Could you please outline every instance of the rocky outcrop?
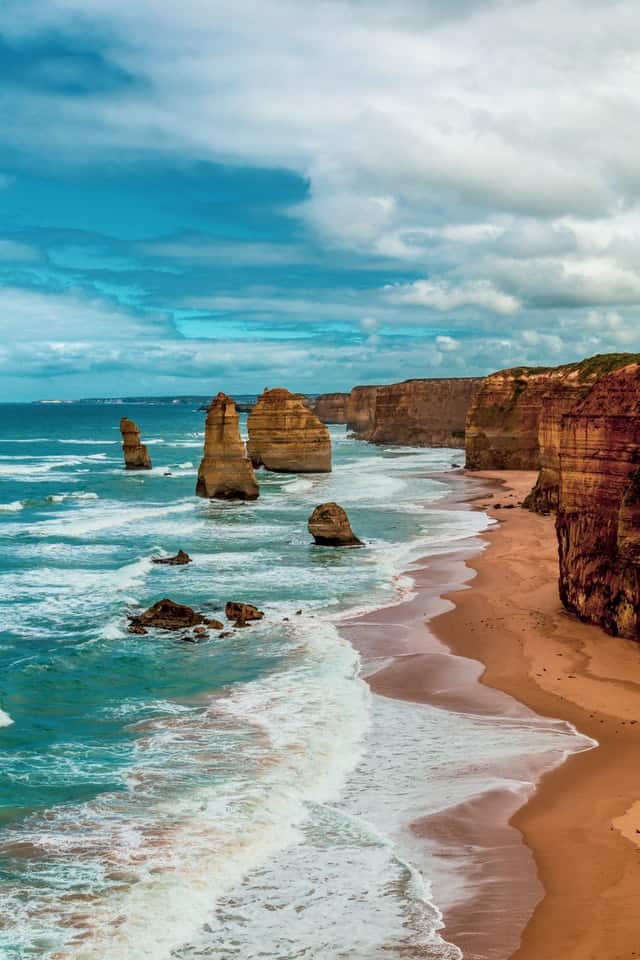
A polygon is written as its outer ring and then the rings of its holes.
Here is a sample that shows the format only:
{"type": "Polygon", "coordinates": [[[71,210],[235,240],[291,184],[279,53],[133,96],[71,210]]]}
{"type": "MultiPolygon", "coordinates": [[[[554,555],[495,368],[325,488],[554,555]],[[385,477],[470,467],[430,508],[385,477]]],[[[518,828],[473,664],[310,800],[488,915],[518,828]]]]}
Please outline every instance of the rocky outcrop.
{"type": "Polygon", "coordinates": [[[265,613],[252,604],[248,603],[233,601],[227,601],[225,608],[225,614],[228,619],[234,622],[235,627],[242,627],[248,625],[249,623],[261,620],[265,613]]]}
{"type": "Polygon", "coordinates": [[[366,439],[374,427],[378,386],[357,386],[353,388],[349,396],[347,407],[347,427],[350,433],[357,439],[366,439]]]}
{"type": "Polygon", "coordinates": [[[561,436],[562,422],[564,415],[571,412],[584,398],[598,381],[608,373],[639,360],[640,356],[632,354],[611,354],[595,356],[576,364],[566,365],[557,369],[557,375],[550,379],[548,388],[543,396],[538,432],[540,470],[535,487],[523,503],[527,508],[542,513],[554,512],[558,509],[561,436]]]}
{"type": "Polygon", "coordinates": [[[148,628],[160,629],[169,631],[186,629],[200,625],[207,626],[217,629],[222,629],[223,625],[220,621],[209,619],[186,605],[175,602],[168,598],[164,598],[156,603],[141,614],[129,617],[130,624],[129,632],[136,633],[146,633],[148,628]]]}
{"type": "Polygon", "coordinates": [[[464,447],[466,418],[469,409],[483,382],[481,378],[436,378],[430,379],[416,379],[379,387],[377,391],[373,426],[365,438],[375,443],[437,447],[464,447]]]}
{"type": "Polygon", "coordinates": [[[273,471],[298,473],[331,471],[331,443],[328,429],[309,408],[303,398],[282,388],[264,390],[248,419],[249,438],[246,450],[255,468],[261,466],[273,471]]]}
{"type": "Polygon", "coordinates": [[[318,395],[312,403],[311,408],[319,419],[324,423],[331,424],[346,424],[348,415],[348,405],[350,397],[350,393],[328,393],[318,395]]]}
{"type": "Polygon", "coordinates": [[[598,624],[613,634],[640,640],[640,364],[635,363],[600,378],[583,401],[562,418],[559,461],[560,469],[559,507],[556,522],[560,562],[560,595],[565,606],[584,620],[598,624]]]}
{"type": "Polygon", "coordinates": [[[239,417],[233,400],[223,393],[219,393],[210,406],[205,423],[204,455],[199,467],[196,491],[198,496],[214,499],[239,500],[253,500],[259,496],[259,489],[251,463],[246,454],[245,448],[240,434],[239,417]]]}
{"type": "Polygon", "coordinates": [[[192,562],[192,561],[188,554],[180,549],[176,555],[168,557],[152,557],[151,563],[158,565],[170,565],[174,566],[179,565],[186,565],[192,562]]]}
{"type": "Polygon", "coordinates": [[[124,417],[120,421],[120,429],[123,440],[122,446],[124,455],[125,469],[130,470],[147,470],[152,469],[152,462],[146,446],[140,441],[140,431],[136,423],[128,418],[124,417]]]}
{"type": "Polygon", "coordinates": [[[531,368],[521,367],[497,372],[486,377],[469,410],[466,427],[466,468],[473,470],[486,469],[490,470],[503,469],[537,470],[540,466],[540,456],[538,434],[543,398],[548,391],[550,381],[555,373],[554,368],[531,368]]]}
{"type": "Polygon", "coordinates": [[[319,545],[336,547],[345,546],[361,545],[362,541],[357,538],[353,532],[347,515],[344,509],[333,501],[316,506],[308,521],[308,529],[314,538],[315,543],[319,545]]]}

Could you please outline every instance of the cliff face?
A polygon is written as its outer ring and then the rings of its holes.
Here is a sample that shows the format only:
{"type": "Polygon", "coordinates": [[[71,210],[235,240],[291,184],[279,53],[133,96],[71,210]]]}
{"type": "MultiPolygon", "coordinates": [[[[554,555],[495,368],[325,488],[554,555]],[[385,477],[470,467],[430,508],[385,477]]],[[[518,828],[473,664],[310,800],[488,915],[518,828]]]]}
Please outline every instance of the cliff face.
{"type": "Polygon", "coordinates": [[[268,470],[287,472],[331,472],[331,443],[328,429],[308,407],[304,399],[283,388],[264,390],[248,419],[249,440],[247,446],[247,452],[255,468],[262,465],[268,470]]]}
{"type": "Polygon", "coordinates": [[[562,419],[560,446],[560,495],[556,524],[560,557],[560,595],[565,606],[584,620],[599,624],[612,634],[640,639],[640,364],[634,363],[601,378],[581,403],[562,419]]]}
{"type": "Polygon", "coordinates": [[[350,395],[347,393],[330,393],[317,396],[311,407],[316,415],[323,423],[332,424],[343,424],[347,423],[347,410],[350,395]]]}
{"type": "Polygon", "coordinates": [[[420,379],[379,387],[377,391],[373,426],[365,437],[375,443],[426,446],[464,447],[466,418],[469,407],[484,381],[480,378],[420,379]]]}
{"type": "Polygon", "coordinates": [[[549,390],[549,383],[555,372],[554,368],[516,368],[497,372],[486,377],[469,410],[466,427],[466,469],[516,469],[529,470],[540,469],[538,430],[544,395],[549,390]]]}
{"type": "Polygon", "coordinates": [[[528,508],[541,513],[557,511],[559,498],[561,434],[563,415],[570,413],[582,401],[597,382],[608,373],[639,360],[639,356],[632,354],[612,354],[592,357],[580,363],[558,367],[542,398],[542,407],[539,420],[538,439],[540,463],[540,472],[535,486],[525,503],[528,508]]]}
{"type": "Polygon", "coordinates": [[[138,427],[135,422],[123,416],[120,421],[120,429],[123,441],[122,445],[126,470],[135,470],[152,469],[151,459],[146,446],[140,440],[140,432],[138,427]]]}
{"type": "Polygon", "coordinates": [[[196,490],[197,496],[219,499],[256,499],[259,495],[259,489],[251,463],[246,455],[239,428],[239,417],[233,400],[220,392],[210,406],[206,417],[205,428],[204,455],[199,468],[196,490]]]}
{"type": "Polygon", "coordinates": [[[349,395],[347,406],[347,429],[358,439],[367,439],[374,426],[378,386],[355,386],[349,395]]]}

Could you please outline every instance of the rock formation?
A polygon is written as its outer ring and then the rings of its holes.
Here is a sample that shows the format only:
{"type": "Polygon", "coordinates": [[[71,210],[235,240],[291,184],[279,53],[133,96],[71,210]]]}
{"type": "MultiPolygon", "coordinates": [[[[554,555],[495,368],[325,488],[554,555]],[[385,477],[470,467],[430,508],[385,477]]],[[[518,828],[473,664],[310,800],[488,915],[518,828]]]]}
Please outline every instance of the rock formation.
{"type": "Polygon", "coordinates": [[[364,438],[376,443],[438,447],[465,447],[465,424],[468,410],[483,382],[481,378],[442,378],[438,379],[416,379],[379,387],[377,391],[373,427],[364,438]]]}
{"type": "Polygon", "coordinates": [[[308,529],[314,538],[316,544],[324,546],[331,546],[335,547],[344,546],[361,545],[362,541],[357,538],[353,532],[347,515],[344,509],[333,501],[316,506],[308,521],[308,529]]]}
{"type": "Polygon", "coordinates": [[[331,424],[346,424],[348,415],[348,406],[350,395],[349,393],[328,393],[317,396],[313,402],[311,408],[319,419],[324,423],[331,424]]]}
{"type": "Polygon", "coordinates": [[[186,565],[192,562],[192,561],[188,554],[180,549],[176,555],[168,557],[152,557],[152,563],[159,565],[186,565]]]}
{"type": "Polygon", "coordinates": [[[331,443],[328,429],[309,408],[303,399],[283,388],[264,390],[248,419],[249,438],[246,450],[255,468],[263,465],[267,470],[296,473],[331,471],[331,443]]]}
{"type": "Polygon", "coordinates": [[[598,381],[584,400],[563,417],[560,442],[560,496],[556,522],[560,559],[560,596],[566,607],[583,619],[600,625],[613,634],[640,640],[640,363],[634,363],[607,375],[598,381]]]}
{"type": "Polygon", "coordinates": [[[223,393],[219,393],[210,406],[205,423],[204,455],[199,467],[196,491],[196,495],[213,499],[242,500],[253,500],[259,496],[259,489],[251,463],[246,454],[243,442],[240,435],[239,420],[234,401],[223,393]]]}
{"type": "Polygon", "coordinates": [[[227,601],[225,608],[225,614],[228,620],[234,621],[234,626],[239,627],[245,626],[252,622],[263,619],[264,613],[252,604],[233,601],[227,601]]]}
{"type": "Polygon", "coordinates": [[[555,512],[558,506],[561,434],[563,416],[572,411],[589,392],[597,381],[606,374],[640,359],[639,355],[629,354],[598,355],[578,363],[558,368],[559,377],[552,378],[542,400],[542,408],[539,421],[538,435],[540,470],[535,487],[525,501],[525,507],[541,513],[555,512]]]}
{"type": "Polygon", "coordinates": [[[129,617],[130,624],[129,632],[136,633],[145,633],[148,628],[167,630],[179,630],[193,627],[199,625],[209,626],[215,629],[222,629],[223,624],[217,620],[209,619],[186,605],[177,603],[168,598],[164,598],[153,605],[141,614],[129,617]]]}
{"type": "Polygon", "coordinates": [[[357,386],[353,388],[349,396],[347,407],[347,427],[350,433],[357,439],[366,439],[373,429],[375,421],[376,399],[379,386],[357,386]]]}
{"type": "Polygon", "coordinates": [[[123,440],[122,446],[124,454],[125,465],[125,469],[130,470],[143,470],[152,469],[152,463],[146,446],[140,440],[140,431],[135,422],[123,416],[120,421],[120,429],[123,440]]]}

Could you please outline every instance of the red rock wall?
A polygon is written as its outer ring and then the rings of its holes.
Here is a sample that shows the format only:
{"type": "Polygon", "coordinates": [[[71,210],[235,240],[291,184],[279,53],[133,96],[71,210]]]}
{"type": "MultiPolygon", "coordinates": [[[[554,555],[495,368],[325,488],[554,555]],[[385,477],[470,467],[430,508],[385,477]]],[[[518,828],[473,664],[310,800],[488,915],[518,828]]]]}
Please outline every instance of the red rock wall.
{"type": "Polygon", "coordinates": [[[376,398],[379,387],[375,386],[357,386],[353,388],[349,396],[347,407],[347,428],[357,439],[365,439],[374,427],[376,406],[376,398]]]}
{"type": "Polygon", "coordinates": [[[368,433],[366,438],[375,443],[424,446],[464,447],[466,417],[470,405],[482,384],[482,378],[442,378],[438,379],[415,379],[378,388],[373,427],[368,433]]]}
{"type": "Polygon", "coordinates": [[[604,376],[577,407],[562,418],[559,462],[560,476],[559,508],[556,523],[559,547],[561,600],[566,607],[583,619],[600,625],[611,633],[640,640],[640,364],[636,363],[604,376]]]}
{"type": "Polygon", "coordinates": [[[311,405],[311,409],[322,422],[328,424],[347,424],[348,405],[350,396],[350,393],[329,393],[317,396],[311,405]]]}

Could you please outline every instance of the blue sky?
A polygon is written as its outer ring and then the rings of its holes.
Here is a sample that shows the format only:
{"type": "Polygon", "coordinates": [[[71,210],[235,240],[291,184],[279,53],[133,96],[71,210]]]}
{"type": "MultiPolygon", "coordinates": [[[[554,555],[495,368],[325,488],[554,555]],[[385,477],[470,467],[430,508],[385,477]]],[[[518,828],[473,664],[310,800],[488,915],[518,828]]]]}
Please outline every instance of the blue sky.
{"type": "Polygon", "coordinates": [[[281,384],[297,390],[322,391],[418,376],[472,375],[519,363],[559,363],[599,352],[640,349],[640,241],[636,60],[640,15],[632,2],[424,0],[334,0],[309,4],[270,0],[184,0],[176,10],[157,0],[5,0],[0,9],[0,109],[3,115],[0,160],[0,399],[74,398],[97,395],[250,392],[281,384]]]}

